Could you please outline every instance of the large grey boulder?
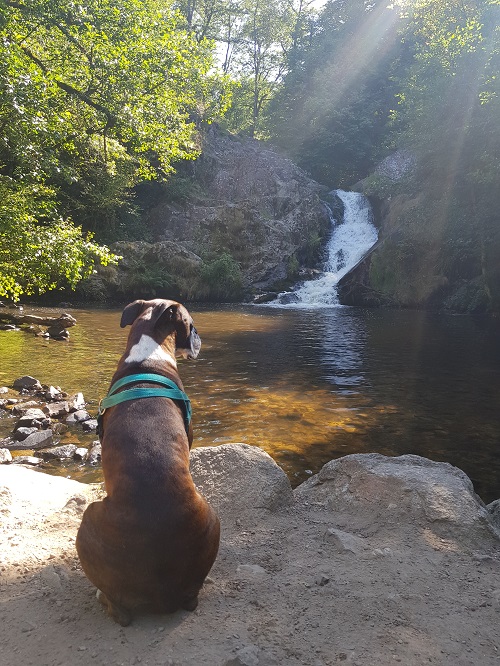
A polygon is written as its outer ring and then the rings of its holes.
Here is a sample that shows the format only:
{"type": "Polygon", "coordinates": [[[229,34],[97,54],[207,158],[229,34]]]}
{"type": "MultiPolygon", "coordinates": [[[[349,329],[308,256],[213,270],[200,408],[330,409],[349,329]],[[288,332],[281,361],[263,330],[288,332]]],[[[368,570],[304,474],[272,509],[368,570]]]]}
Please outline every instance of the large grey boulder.
{"type": "Polygon", "coordinates": [[[44,474],[21,467],[8,465],[0,467],[0,512],[14,520],[22,520],[24,524],[41,519],[64,507],[74,497],[87,497],[91,491],[91,486],[61,477],[44,474]]]}
{"type": "Polygon", "coordinates": [[[435,462],[416,455],[389,457],[378,454],[354,454],[327,463],[320,472],[294,490],[295,500],[300,504],[319,507],[335,512],[341,524],[343,513],[355,516],[356,527],[367,534],[382,530],[397,531],[405,524],[413,524],[420,535],[427,530],[429,539],[458,537],[461,541],[472,544],[478,532],[500,536],[494,525],[492,517],[479,497],[475,494],[472,483],[463,471],[447,463],[435,462]]]}
{"type": "Polygon", "coordinates": [[[190,467],[195,484],[220,516],[222,521],[233,521],[257,516],[261,510],[273,512],[289,506],[293,503],[293,495],[289,480],[285,473],[268,454],[256,447],[243,444],[231,444],[214,447],[192,449],[190,467]]]}

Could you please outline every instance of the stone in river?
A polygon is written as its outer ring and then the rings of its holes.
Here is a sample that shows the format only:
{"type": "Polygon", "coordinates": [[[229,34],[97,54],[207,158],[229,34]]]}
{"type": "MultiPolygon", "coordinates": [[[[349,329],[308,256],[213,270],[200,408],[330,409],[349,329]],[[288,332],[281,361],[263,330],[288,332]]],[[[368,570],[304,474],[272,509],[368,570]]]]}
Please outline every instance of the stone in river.
{"type": "Polygon", "coordinates": [[[69,413],[70,409],[69,405],[67,401],[61,401],[63,402],[47,403],[43,408],[44,413],[51,418],[59,418],[64,415],[69,413]]]}
{"type": "Polygon", "coordinates": [[[101,454],[102,450],[99,441],[94,441],[91,448],[89,454],[88,460],[89,464],[94,466],[100,463],[101,459],[101,454]]]}
{"type": "Polygon", "coordinates": [[[69,415],[66,420],[66,424],[72,424],[79,423],[87,421],[91,418],[90,414],[86,410],[82,409],[74,412],[69,415]]]}
{"type": "Polygon", "coordinates": [[[43,430],[35,432],[27,437],[24,441],[14,443],[7,448],[18,450],[34,450],[48,447],[53,444],[53,435],[52,430],[43,430]]]}
{"type": "Polygon", "coordinates": [[[95,432],[97,428],[98,424],[97,420],[95,419],[90,419],[82,423],[82,427],[84,432],[95,432]]]}
{"type": "Polygon", "coordinates": [[[75,450],[73,455],[74,459],[80,461],[84,461],[88,458],[89,454],[89,450],[83,447],[80,447],[75,450]]]}
{"type": "Polygon", "coordinates": [[[80,392],[68,398],[68,402],[70,407],[70,411],[72,412],[84,409],[86,403],[83,394],[80,392]]]}
{"type": "Polygon", "coordinates": [[[41,393],[45,400],[50,401],[60,401],[64,397],[62,391],[59,387],[55,387],[51,385],[41,393]]]}
{"type": "Polygon", "coordinates": [[[15,440],[19,441],[23,441],[30,435],[38,431],[38,427],[19,427],[14,431],[13,436],[15,440]]]}
{"type": "Polygon", "coordinates": [[[64,445],[53,447],[40,451],[40,455],[42,456],[44,460],[57,459],[62,459],[73,458],[74,455],[78,447],[73,444],[64,445]]]}
{"type": "Polygon", "coordinates": [[[14,381],[13,386],[14,389],[19,390],[25,389],[30,390],[41,390],[42,386],[40,382],[36,379],[30,376],[22,376],[14,381]]]}
{"type": "Polygon", "coordinates": [[[33,427],[35,421],[42,423],[48,419],[42,410],[37,408],[29,408],[21,417],[18,421],[16,425],[16,429],[20,427],[33,427]]]}
{"type": "Polygon", "coordinates": [[[15,404],[15,405],[12,409],[12,414],[19,416],[24,414],[30,409],[39,407],[39,402],[32,400],[34,401],[23,402],[15,404]]]}
{"type": "Polygon", "coordinates": [[[12,462],[16,464],[23,464],[35,466],[40,465],[43,461],[42,459],[37,457],[31,456],[17,456],[13,458],[12,462]]]}

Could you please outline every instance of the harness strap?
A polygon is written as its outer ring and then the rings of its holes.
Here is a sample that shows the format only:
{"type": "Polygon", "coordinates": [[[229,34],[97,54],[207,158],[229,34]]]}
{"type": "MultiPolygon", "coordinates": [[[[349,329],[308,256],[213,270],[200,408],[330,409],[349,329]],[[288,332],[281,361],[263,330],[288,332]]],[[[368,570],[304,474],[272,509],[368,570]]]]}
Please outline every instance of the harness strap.
{"type": "Polygon", "coordinates": [[[106,397],[100,402],[98,416],[98,426],[97,433],[100,438],[103,434],[102,419],[105,410],[116,405],[126,401],[151,397],[165,397],[180,402],[184,415],[184,419],[186,431],[188,431],[191,419],[192,411],[191,404],[187,394],[182,391],[172,380],[157,374],[144,373],[127,376],[119,380],[112,385],[106,397]],[[117,393],[119,389],[131,383],[143,382],[145,381],[160,384],[168,388],[156,388],[152,387],[148,388],[138,387],[130,389],[117,393]]]}

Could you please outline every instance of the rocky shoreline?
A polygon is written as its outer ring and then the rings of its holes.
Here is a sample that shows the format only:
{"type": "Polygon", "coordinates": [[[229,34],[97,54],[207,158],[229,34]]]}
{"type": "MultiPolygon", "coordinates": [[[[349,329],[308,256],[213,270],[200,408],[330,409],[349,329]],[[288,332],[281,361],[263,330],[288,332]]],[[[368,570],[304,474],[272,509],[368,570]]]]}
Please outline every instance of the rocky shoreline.
{"type": "Polygon", "coordinates": [[[260,448],[237,444],[193,450],[190,469],[196,484],[221,517],[222,538],[219,556],[202,591],[199,608],[193,613],[179,612],[169,616],[140,615],[130,627],[120,628],[104,614],[77,561],[74,540],[85,504],[103,493],[101,485],[88,485],[40,473],[19,465],[0,465],[0,593],[3,634],[2,660],[11,666],[34,663],[40,666],[110,664],[241,666],[301,665],[326,666],[342,663],[363,666],[439,664],[445,666],[493,666],[499,663],[498,619],[500,610],[500,523],[497,502],[487,508],[475,494],[468,476],[450,465],[411,455],[391,458],[376,454],[354,454],[334,461],[293,491],[286,475],[260,448]]]}
{"type": "Polygon", "coordinates": [[[71,443],[61,443],[61,439],[72,433],[76,439],[83,433],[95,436],[98,421],[87,411],[85,399],[81,392],[70,396],[59,387],[43,385],[35,378],[30,376],[24,376],[15,380],[11,387],[0,387],[0,422],[4,427],[14,421],[13,427],[7,437],[0,438],[0,463],[12,463],[38,466],[49,461],[73,461],[94,466],[100,462],[101,447],[98,440],[94,440],[90,446],[71,443]]]}

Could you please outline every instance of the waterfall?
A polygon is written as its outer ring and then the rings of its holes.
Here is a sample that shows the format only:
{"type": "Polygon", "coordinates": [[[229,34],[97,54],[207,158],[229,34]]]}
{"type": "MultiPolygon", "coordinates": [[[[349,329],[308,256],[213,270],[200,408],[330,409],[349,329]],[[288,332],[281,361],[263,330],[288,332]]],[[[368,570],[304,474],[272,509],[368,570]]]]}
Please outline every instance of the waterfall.
{"type": "Polygon", "coordinates": [[[344,205],[344,216],[340,223],[336,221],[330,208],[328,207],[333,228],[327,246],[327,256],[323,269],[323,273],[315,279],[299,283],[293,291],[281,293],[276,300],[268,305],[280,307],[305,308],[331,307],[339,305],[337,290],[337,282],[357,264],[375,243],[378,237],[377,230],[373,224],[373,215],[370,204],[365,196],[359,193],[336,190],[331,193],[340,198],[344,205]]]}

